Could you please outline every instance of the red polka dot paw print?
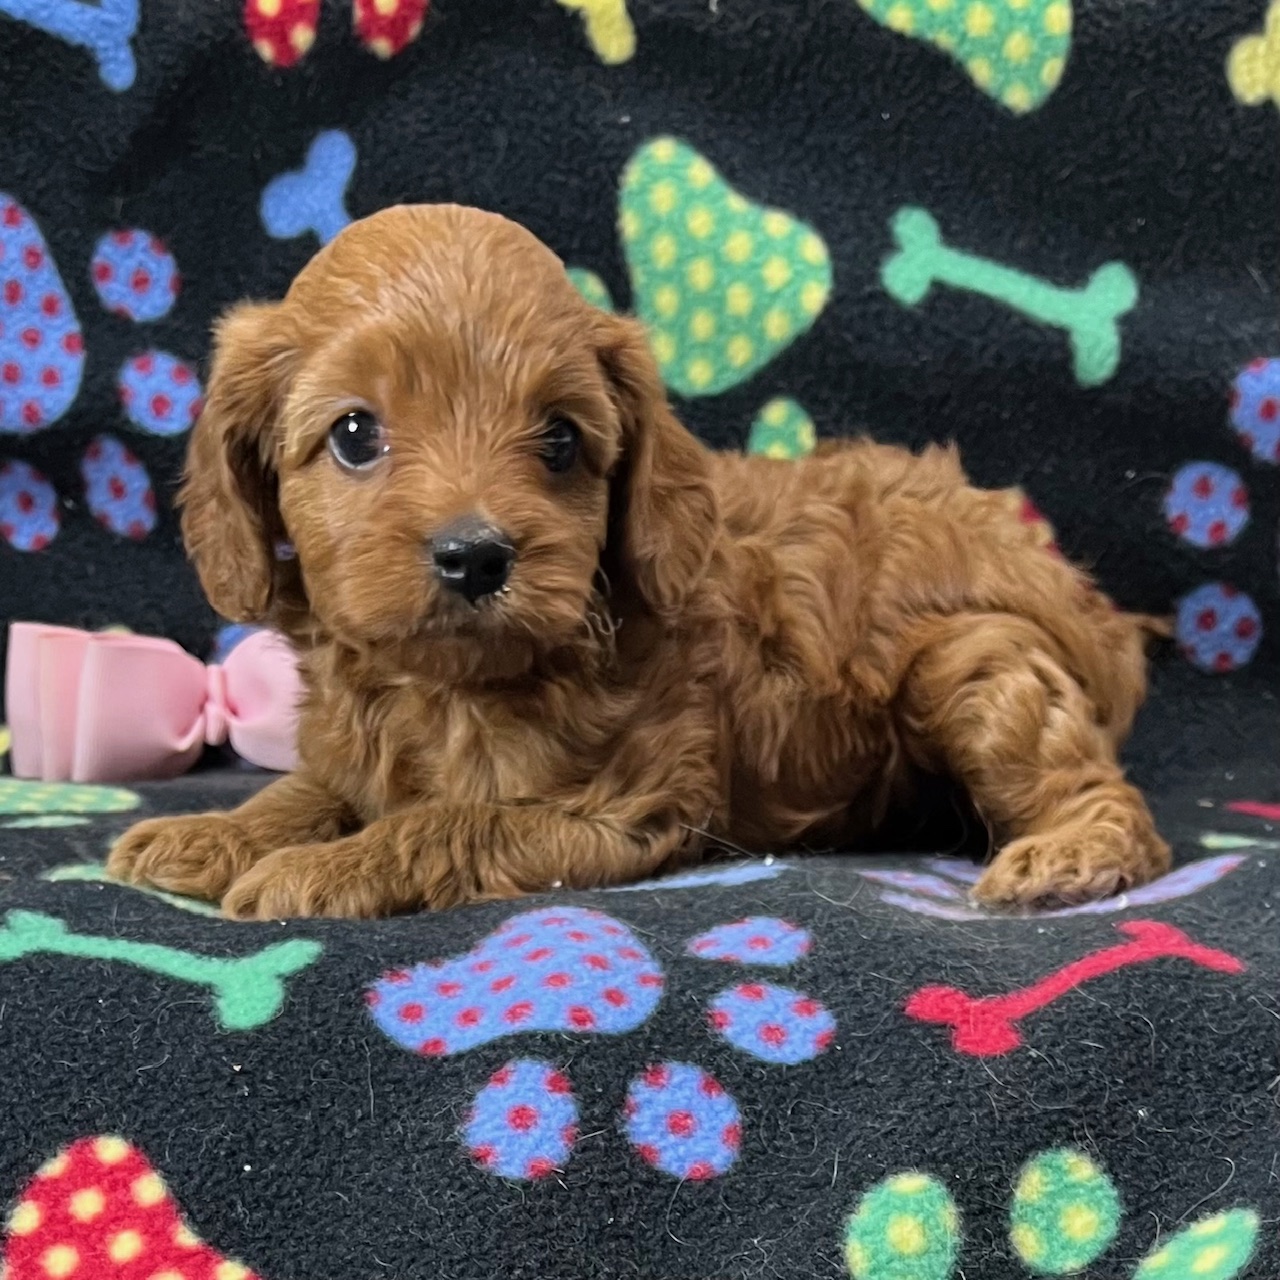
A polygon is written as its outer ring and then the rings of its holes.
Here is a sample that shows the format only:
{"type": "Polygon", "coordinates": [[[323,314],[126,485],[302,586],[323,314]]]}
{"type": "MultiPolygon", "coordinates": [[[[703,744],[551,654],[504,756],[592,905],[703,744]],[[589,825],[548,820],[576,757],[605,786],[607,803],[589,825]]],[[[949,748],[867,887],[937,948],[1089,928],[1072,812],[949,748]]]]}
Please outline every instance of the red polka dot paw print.
{"type": "Polygon", "coordinates": [[[9,1218],[3,1270],[6,1280],[143,1280],[162,1276],[169,1280],[257,1280],[247,1267],[218,1253],[191,1233],[163,1180],[139,1151],[120,1137],[104,1136],[78,1140],[41,1168],[20,1194],[9,1218]]]}

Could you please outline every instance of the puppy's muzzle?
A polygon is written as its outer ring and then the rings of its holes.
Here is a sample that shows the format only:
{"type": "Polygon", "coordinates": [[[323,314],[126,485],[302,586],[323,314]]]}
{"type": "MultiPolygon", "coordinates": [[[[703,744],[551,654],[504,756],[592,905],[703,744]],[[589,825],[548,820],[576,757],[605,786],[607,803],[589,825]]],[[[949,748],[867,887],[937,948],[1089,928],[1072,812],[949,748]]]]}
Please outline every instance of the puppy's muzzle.
{"type": "Polygon", "coordinates": [[[516,550],[504,532],[477,518],[467,517],[444,527],[430,541],[430,552],[437,579],[448,589],[461,595],[472,605],[504,589],[516,556],[516,550]]]}

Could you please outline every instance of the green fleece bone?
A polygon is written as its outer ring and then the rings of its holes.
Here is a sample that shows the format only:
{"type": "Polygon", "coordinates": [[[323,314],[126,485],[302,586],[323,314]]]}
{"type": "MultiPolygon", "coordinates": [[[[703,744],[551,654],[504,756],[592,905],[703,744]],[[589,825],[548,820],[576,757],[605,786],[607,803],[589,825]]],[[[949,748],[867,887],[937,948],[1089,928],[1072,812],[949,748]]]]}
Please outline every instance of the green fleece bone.
{"type": "Polygon", "coordinates": [[[923,300],[934,283],[942,283],[1000,301],[1036,321],[1065,330],[1070,338],[1075,378],[1083,386],[1096,386],[1110,379],[1119,364],[1121,340],[1117,321],[1137,304],[1138,285],[1131,271],[1122,263],[1110,261],[1097,269],[1082,288],[1067,288],[945,244],[935,219],[923,209],[905,206],[894,216],[891,226],[898,249],[882,266],[881,277],[885,290],[903,306],[913,307],[923,300]]]}
{"type": "Polygon", "coordinates": [[[42,913],[15,910],[8,913],[0,930],[0,962],[12,961],[33,953],[47,953],[128,963],[182,982],[208,987],[216,994],[215,1015],[224,1030],[250,1030],[271,1020],[281,1009],[286,992],[283,979],[310,965],[323,950],[317,941],[294,939],[276,943],[255,954],[236,958],[213,957],[157,944],[78,933],[68,930],[64,922],[42,913]]]}

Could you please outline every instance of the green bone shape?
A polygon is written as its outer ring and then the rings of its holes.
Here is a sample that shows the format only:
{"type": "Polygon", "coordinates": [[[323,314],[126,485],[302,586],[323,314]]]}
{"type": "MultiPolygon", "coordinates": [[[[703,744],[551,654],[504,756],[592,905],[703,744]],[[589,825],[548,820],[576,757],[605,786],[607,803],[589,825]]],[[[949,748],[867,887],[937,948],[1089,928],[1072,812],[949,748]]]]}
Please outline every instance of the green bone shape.
{"type": "Polygon", "coordinates": [[[12,961],[33,953],[47,953],[128,963],[182,982],[208,987],[216,993],[215,1014],[223,1030],[251,1030],[271,1020],[281,1009],[286,992],[283,979],[310,965],[322,951],[321,943],[296,938],[271,945],[256,954],[235,958],[214,957],[151,943],[71,932],[62,921],[42,913],[18,910],[8,912],[0,932],[0,962],[12,961]]]}
{"type": "Polygon", "coordinates": [[[881,266],[883,288],[899,303],[912,308],[924,299],[934,283],[942,283],[999,301],[1041,323],[1065,330],[1069,336],[1075,377],[1082,386],[1096,386],[1108,380],[1118,367],[1121,343],[1118,320],[1135,306],[1139,289],[1134,275],[1122,262],[1109,262],[1098,268],[1082,288],[1067,288],[950,246],[943,242],[937,222],[925,209],[904,206],[894,217],[890,226],[898,248],[881,266]]]}

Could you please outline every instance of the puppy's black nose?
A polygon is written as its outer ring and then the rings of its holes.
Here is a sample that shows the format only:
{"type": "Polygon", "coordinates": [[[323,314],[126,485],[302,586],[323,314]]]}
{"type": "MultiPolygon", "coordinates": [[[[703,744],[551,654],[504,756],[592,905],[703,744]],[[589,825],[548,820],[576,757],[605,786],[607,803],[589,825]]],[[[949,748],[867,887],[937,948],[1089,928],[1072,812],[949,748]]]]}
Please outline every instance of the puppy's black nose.
{"type": "Polygon", "coordinates": [[[478,519],[469,517],[458,521],[441,530],[431,539],[430,549],[437,577],[446,587],[460,594],[472,604],[501,590],[506,583],[516,554],[514,548],[502,531],[478,519]]]}

